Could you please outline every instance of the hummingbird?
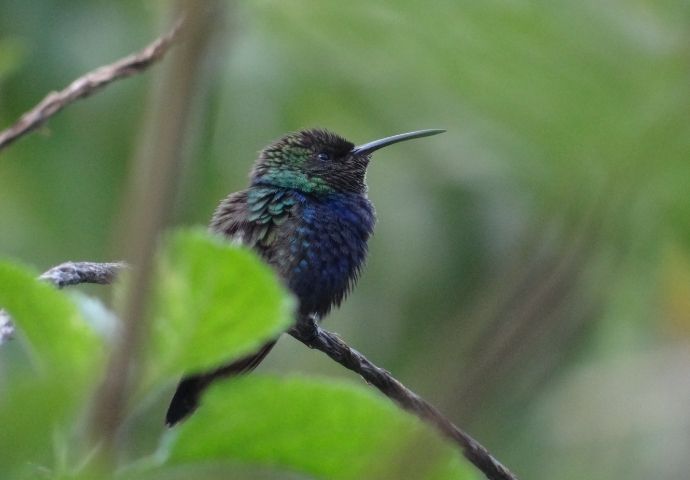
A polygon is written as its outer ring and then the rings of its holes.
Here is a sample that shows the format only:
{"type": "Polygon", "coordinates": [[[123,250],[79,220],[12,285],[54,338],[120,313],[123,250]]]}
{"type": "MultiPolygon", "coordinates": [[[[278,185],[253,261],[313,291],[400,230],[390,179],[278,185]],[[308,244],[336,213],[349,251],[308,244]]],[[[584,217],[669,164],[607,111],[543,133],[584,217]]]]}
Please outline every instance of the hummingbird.
{"type": "MultiPolygon", "coordinates": [[[[219,205],[213,214],[209,229],[230,241],[252,248],[278,275],[298,300],[297,315],[313,315],[320,320],[341,303],[355,285],[367,256],[367,245],[376,221],[374,208],[367,196],[366,173],[373,152],[399,142],[439,134],[446,130],[432,129],[415,131],[387,137],[357,146],[339,135],[323,129],[308,129],[285,135],[261,151],[250,175],[250,185],[247,189],[230,194],[219,205]]],[[[171,426],[190,415],[198,406],[202,392],[216,380],[248,373],[259,365],[276,343],[275,338],[250,355],[211,371],[189,375],[180,381],[166,414],[166,425],[171,426]]]]}

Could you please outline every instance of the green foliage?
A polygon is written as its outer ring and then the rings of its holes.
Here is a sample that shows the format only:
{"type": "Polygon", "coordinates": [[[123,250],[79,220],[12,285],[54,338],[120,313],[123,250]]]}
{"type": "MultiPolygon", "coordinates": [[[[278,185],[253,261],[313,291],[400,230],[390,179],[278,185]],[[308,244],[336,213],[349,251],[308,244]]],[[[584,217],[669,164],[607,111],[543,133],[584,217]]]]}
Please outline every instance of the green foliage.
{"type": "Polygon", "coordinates": [[[293,316],[294,301],[267,266],[257,261],[254,254],[243,248],[232,245],[199,230],[179,232],[169,237],[159,261],[153,302],[151,344],[147,350],[153,355],[149,364],[159,375],[201,371],[215,367],[229,360],[252,352],[265,342],[278,336],[290,326],[293,316]]]}
{"type": "MultiPolygon", "coordinates": [[[[161,437],[158,454],[138,450],[133,461],[117,465],[117,475],[88,468],[80,472],[77,466],[88,462],[93,449],[82,425],[87,418],[89,395],[100,382],[95,373],[103,372],[104,336],[97,335],[81,317],[71,297],[35,279],[37,274],[12,264],[0,264],[0,303],[11,313],[18,327],[17,341],[28,355],[15,355],[5,346],[0,352],[6,360],[21,364],[28,357],[33,368],[28,373],[11,375],[0,396],[0,461],[2,478],[34,478],[39,472],[46,478],[176,478],[180,471],[196,471],[193,478],[215,478],[204,466],[215,465],[215,472],[234,472],[240,466],[299,472],[312,476],[340,480],[362,478],[460,479],[475,478],[456,450],[419,422],[363,387],[306,378],[268,378],[254,375],[213,387],[194,416],[161,437]],[[423,450],[423,462],[416,456],[423,450]]],[[[154,295],[149,317],[152,323],[146,357],[144,393],[155,393],[155,385],[176,381],[181,373],[205,369],[245,354],[289,327],[295,303],[265,264],[252,253],[198,230],[187,230],[169,235],[160,254],[153,287],[154,295]]]]}
{"type": "MultiPolygon", "coordinates": [[[[0,351],[4,355],[3,363],[13,362],[8,368],[10,375],[0,394],[0,423],[3,432],[0,436],[0,468],[9,470],[14,467],[26,468],[29,458],[38,463],[49,457],[53,432],[68,426],[67,423],[76,410],[83,407],[88,389],[92,386],[103,360],[103,353],[96,336],[82,319],[68,297],[51,286],[38,281],[35,272],[3,261],[0,265],[0,303],[12,317],[17,329],[15,341],[20,343],[27,355],[23,357],[7,357],[11,352],[0,351]]],[[[3,345],[2,350],[8,350],[10,345],[3,345]]]]}
{"type": "Polygon", "coordinates": [[[457,450],[446,444],[416,419],[403,414],[388,401],[373,393],[354,386],[313,379],[294,377],[284,379],[260,377],[239,379],[213,388],[205,398],[203,408],[179,428],[179,435],[171,449],[169,464],[202,461],[236,459],[275,465],[324,478],[338,480],[366,478],[470,479],[467,467],[461,462],[457,450]],[[419,454],[420,448],[425,453],[423,462],[417,462],[411,453],[419,454]]]}
{"type": "Polygon", "coordinates": [[[59,376],[62,381],[83,377],[86,371],[92,369],[95,362],[102,358],[101,350],[96,346],[95,335],[80,316],[77,309],[67,296],[50,285],[36,279],[36,273],[24,268],[8,263],[1,263],[0,268],[0,305],[7,309],[18,326],[20,339],[29,353],[34,367],[42,376],[59,376]]]}

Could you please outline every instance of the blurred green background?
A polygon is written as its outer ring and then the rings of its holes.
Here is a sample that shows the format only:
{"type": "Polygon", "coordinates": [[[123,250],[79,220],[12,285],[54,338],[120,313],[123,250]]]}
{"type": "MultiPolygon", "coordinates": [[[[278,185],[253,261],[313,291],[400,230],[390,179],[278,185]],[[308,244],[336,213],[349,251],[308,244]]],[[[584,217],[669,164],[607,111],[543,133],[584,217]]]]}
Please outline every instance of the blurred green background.
{"type": "MultiPolygon", "coordinates": [[[[678,479],[690,469],[690,112],[690,3],[682,0],[534,1],[293,1],[226,2],[203,66],[172,224],[205,224],[222,196],[246,186],[248,172],[259,149],[285,132],[316,126],[332,129],[356,143],[408,130],[445,127],[446,134],[377,152],[367,178],[379,219],[367,267],[353,295],[324,324],[440,408],[524,479],[678,479]]],[[[121,255],[127,191],[160,66],[143,75],[120,82],[58,114],[46,127],[0,153],[0,253],[43,269],[66,260],[108,261],[121,255]]],[[[8,126],[44,96],[91,69],[139,49],[167,28],[167,2],[43,1],[3,0],[0,4],[0,128],[8,126]]],[[[352,378],[352,373],[286,337],[260,370],[284,373],[299,371],[352,378]]]]}

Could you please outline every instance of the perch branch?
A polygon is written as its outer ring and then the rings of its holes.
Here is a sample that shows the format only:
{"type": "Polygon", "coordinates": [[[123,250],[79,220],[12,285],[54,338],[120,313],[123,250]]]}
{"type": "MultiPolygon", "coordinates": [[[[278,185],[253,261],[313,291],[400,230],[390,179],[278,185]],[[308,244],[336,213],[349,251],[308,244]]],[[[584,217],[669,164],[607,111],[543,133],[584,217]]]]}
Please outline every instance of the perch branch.
{"type": "Polygon", "coordinates": [[[433,406],[403,385],[387,371],[373,364],[363,355],[350,347],[335,334],[321,329],[312,317],[302,317],[294,328],[290,329],[289,334],[307,346],[321,351],[346,368],[359,374],[369,383],[374,386],[403,409],[415,415],[425,422],[430,424],[461,448],[465,457],[479,469],[490,480],[517,480],[516,476],[512,473],[497,460],[480,444],[445,417],[433,406]]]}
{"type": "Polygon", "coordinates": [[[76,79],[61,91],[49,93],[44,99],[33,108],[22,115],[16,123],[0,133],[0,151],[19,138],[43,125],[48,119],[76,100],[86,97],[113,82],[143,72],[163,57],[174,43],[178,36],[183,24],[183,20],[179,20],[169,32],[155,40],[141,51],[127,56],[115,62],[96,69],[76,79]]]}

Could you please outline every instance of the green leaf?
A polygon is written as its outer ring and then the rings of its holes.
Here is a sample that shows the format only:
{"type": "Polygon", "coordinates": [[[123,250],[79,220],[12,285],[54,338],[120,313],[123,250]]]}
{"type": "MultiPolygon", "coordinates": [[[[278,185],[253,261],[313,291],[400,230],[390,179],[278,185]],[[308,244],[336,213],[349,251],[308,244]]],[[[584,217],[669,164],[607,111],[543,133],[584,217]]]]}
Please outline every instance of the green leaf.
{"type": "Polygon", "coordinates": [[[102,348],[97,336],[83,320],[75,306],[65,294],[52,286],[36,279],[37,273],[10,263],[0,263],[0,305],[9,312],[17,326],[17,338],[27,350],[34,366],[39,373],[55,377],[57,375],[67,382],[80,379],[103,360],[102,348]]]}
{"type": "Polygon", "coordinates": [[[391,478],[422,479],[461,479],[476,478],[457,450],[446,443],[421,422],[399,410],[387,400],[367,390],[347,384],[296,377],[280,379],[253,375],[214,386],[205,396],[202,405],[192,417],[179,426],[178,437],[172,441],[167,465],[175,465],[222,460],[243,461],[293,470],[328,479],[391,478]]]}
{"type": "MultiPolygon", "coordinates": [[[[14,469],[36,468],[51,465],[53,434],[54,429],[60,424],[64,424],[75,411],[76,404],[74,392],[67,383],[49,377],[40,379],[15,377],[9,386],[4,386],[0,401],[0,423],[2,430],[0,437],[0,471],[3,479],[14,469]]],[[[25,478],[35,478],[37,475],[29,475],[25,478]]]]}
{"type": "Polygon", "coordinates": [[[0,464],[6,473],[14,467],[28,468],[27,465],[39,465],[50,458],[52,433],[57,426],[70,420],[84,400],[103,359],[103,350],[97,336],[82,320],[75,306],[64,293],[36,279],[36,272],[8,263],[0,263],[0,306],[7,309],[16,326],[14,344],[5,345],[0,349],[3,359],[14,362],[9,369],[9,380],[0,391],[0,423],[2,430],[0,437],[0,464]],[[32,368],[24,368],[21,356],[12,355],[18,345],[27,351],[32,368]]]}
{"type": "Polygon", "coordinates": [[[192,372],[216,367],[229,360],[254,351],[265,342],[278,336],[290,326],[293,316],[294,301],[277,279],[272,270],[253,253],[200,230],[178,231],[169,237],[159,260],[153,306],[153,329],[151,337],[153,357],[150,363],[155,375],[178,375],[182,372],[192,372]]]}

